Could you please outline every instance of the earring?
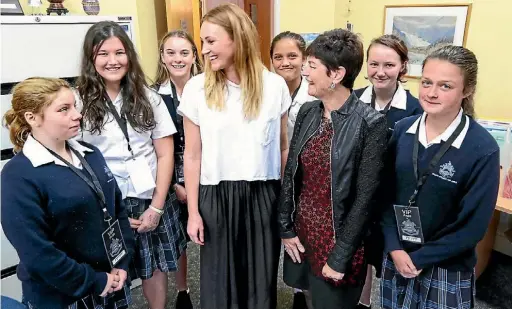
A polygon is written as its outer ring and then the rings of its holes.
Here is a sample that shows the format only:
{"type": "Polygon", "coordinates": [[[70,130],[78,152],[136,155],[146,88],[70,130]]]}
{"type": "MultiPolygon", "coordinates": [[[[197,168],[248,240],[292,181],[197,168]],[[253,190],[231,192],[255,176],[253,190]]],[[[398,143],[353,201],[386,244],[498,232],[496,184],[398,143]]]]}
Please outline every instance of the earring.
{"type": "Polygon", "coordinates": [[[336,86],[334,82],[332,82],[329,88],[331,89],[329,90],[334,90],[335,86],[336,86]]]}

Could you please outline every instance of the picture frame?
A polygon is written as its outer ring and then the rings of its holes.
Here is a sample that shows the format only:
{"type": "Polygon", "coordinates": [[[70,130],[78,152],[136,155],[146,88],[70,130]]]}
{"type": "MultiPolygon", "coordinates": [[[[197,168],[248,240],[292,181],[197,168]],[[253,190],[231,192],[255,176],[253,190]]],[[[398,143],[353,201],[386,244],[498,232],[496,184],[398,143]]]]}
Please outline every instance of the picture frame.
{"type": "Polygon", "coordinates": [[[321,33],[301,33],[300,35],[303,37],[306,43],[306,46],[310,46],[308,45],[313,42],[320,34],[321,33]]]}
{"type": "Polygon", "coordinates": [[[383,34],[395,34],[404,41],[409,51],[408,75],[405,77],[414,78],[421,78],[422,63],[428,53],[434,49],[444,45],[448,45],[465,46],[467,37],[472,5],[470,4],[434,4],[432,5],[389,5],[385,6],[384,17],[383,34]]]}
{"type": "Polygon", "coordinates": [[[24,13],[20,3],[19,0],[0,0],[0,15],[24,15],[24,13]]]}

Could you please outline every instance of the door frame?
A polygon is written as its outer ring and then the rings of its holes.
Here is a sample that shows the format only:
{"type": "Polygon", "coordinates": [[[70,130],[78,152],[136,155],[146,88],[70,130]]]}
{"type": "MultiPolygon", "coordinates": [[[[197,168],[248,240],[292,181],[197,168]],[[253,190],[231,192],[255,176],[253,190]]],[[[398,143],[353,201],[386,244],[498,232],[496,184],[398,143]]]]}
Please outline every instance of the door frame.
{"type": "MultiPolygon", "coordinates": [[[[192,0],[193,20],[192,33],[194,41],[200,53],[201,48],[200,31],[200,27],[201,23],[202,15],[201,7],[204,0],[197,0],[199,1],[192,0]]],[[[266,0],[270,1],[271,13],[271,31],[270,36],[271,40],[278,34],[280,33],[280,0],[266,0]]],[[[261,51],[263,57],[266,52],[261,51]]]]}

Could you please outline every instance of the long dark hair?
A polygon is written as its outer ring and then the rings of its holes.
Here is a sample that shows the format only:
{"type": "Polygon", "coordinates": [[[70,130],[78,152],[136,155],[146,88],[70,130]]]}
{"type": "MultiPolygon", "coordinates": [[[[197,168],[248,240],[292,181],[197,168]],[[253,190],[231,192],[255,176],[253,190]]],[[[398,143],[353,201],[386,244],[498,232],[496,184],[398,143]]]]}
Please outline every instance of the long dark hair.
{"type": "Polygon", "coordinates": [[[191,45],[193,54],[196,58],[195,62],[191,69],[191,75],[194,76],[201,73],[203,68],[199,54],[195,43],[190,35],[186,32],[182,30],[175,30],[168,33],[161,39],[159,47],[160,52],[158,57],[157,73],[156,75],[155,84],[160,85],[170,80],[170,74],[166,66],[162,61],[163,48],[167,40],[174,37],[184,39],[188,41],[191,45]]]}
{"type": "Polygon", "coordinates": [[[132,128],[138,131],[148,131],[153,129],[156,124],[151,104],[146,94],[147,85],[144,74],[140,65],[136,51],[132,42],[122,27],[115,22],[109,21],[102,21],[95,24],[88,30],[84,40],[81,65],[81,73],[77,81],[77,86],[80,97],[83,103],[83,121],[87,124],[86,128],[92,133],[100,133],[108,118],[104,116],[110,111],[105,103],[106,91],[106,87],[102,77],[97,72],[94,65],[98,50],[106,40],[112,37],[117,37],[122,43],[125,49],[128,61],[128,70],[121,82],[123,102],[121,109],[121,114],[125,115],[132,128]]]}

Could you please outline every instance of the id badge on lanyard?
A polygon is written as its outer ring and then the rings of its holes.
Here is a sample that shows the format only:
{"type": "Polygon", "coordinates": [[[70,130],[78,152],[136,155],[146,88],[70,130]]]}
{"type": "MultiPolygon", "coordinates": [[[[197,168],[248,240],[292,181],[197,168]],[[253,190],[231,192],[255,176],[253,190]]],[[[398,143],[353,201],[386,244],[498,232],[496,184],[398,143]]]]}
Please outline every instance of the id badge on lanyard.
{"type": "Polygon", "coordinates": [[[157,186],[154,179],[150,168],[145,158],[146,157],[138,157],[136,158],[132,157],[126,160],[127,168],[131,181],[136,193],[140,194],[153,189],[157,186]]]}
{"type": "MultiPolygon", "coordinates": [[[[91,179],[88,178],[82,171],[53,151],[51,149],[47,148],[51,154],[63,162],[93,190],[99,202],[103,215],[103,220],[106,224],[108,226],[102,235],[105,251],[111,267],[113,268],[127,255],[127,251],[118,220],[115,220],[113,224],[110,224],[112,218],[107,210],[106,203],[106,199],[98,179],[96,175],[88,163],[80,153],[73,148],[69,147],[69,148],[77,157],[86,171],[90,175],[91,179]]],[[[92,221],[91,224],[95,224],[92,221]]]]}
{"type": "Polygon", "coordinates": [[[434,156],[430,162],[427,169],[419,176],[418,171],[419,133],[420,123],[417,126],[412,156],[414,172],[417,183],[416,188],[409,200],[409,205],[394,205],[394,211],[400,240],[403,241],[418,244],[424,244],[424,239],[419,208],[415,205],[420,190],[433,170],[438,165],[441,158],[445,154],[462,131],[465,125],[467,120],[465,115],[462,115],[461,121],[453,133],[434,156]]]}
{"type": "Polygon", "coordinates": [[[395,218],[396,218],[399,236],[400,240],[417,244],[423,244],[424,242],[423,233],[422,229],[420,216],[419,212],[419,208],[414,206],[394,205],[395,218]]]}
{"type": "Polygon", "coordinates": [[[128,254],[127,251],[118,220],[115,220],[113,224],[109,225],[109,226],[102,234],[103,241],[107,256],[111,266],[113,268],[128,254]]]}
{"type": "Polygon", "coordinates": [[[127,168],[132,184],[137,194],[140,194],[150,190],[156,187],[156,184],[149,166],[144,156],[140,157],[135,157],[134,153],[131,147],[128,131],[128,127],[126,118],[120,116],[112,102],[108,96],[105,96],[106,103],[119,126],[128,144],[128,151],[132,154],[130,158],[126,160],[127,168]]]}

